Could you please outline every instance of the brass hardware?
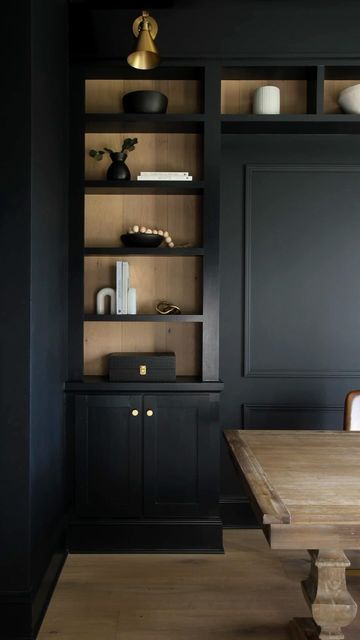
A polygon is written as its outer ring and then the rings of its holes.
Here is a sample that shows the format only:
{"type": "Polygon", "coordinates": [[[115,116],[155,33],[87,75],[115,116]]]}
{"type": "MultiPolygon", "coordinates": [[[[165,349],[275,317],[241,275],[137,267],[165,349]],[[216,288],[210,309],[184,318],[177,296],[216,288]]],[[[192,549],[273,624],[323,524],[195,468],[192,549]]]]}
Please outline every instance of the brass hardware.
{"type": "Polygon", "coordinates": [[[157,48],[154,42],[158,31],[158,26],[156,20],[150,16],[147,11],[143,11],[141,16],[140,16],[134,20],[132,29],[134,34],[137,39],[135,50],[126,58],[129,65],[137,69],[143,69],[145,70],[154,68],[160,63],[160,57],[157,48]]]}
{"type": "Polygon", "coordinates": [[[157,304],[156,309],[157,312],[162,315],[177,314],[181,314],[181,309],[177,305],[169,303],[165,301],[162,301],[157,304]]]}
{"type": "Polygon", "coordinates": [[[150,409],[149,408],[146,412],[146,414],[148,417],[152,417],[153,415],[153,411],[150,409]]]}
{"type": "Polygon", "coordinates": [[[143,376],[147,375],[147,366],[145,365],[140,365],[139,370],[140,375],[143,376]]]}
{"type": "Polygon", "coordinates": [[[134,409],[130,412],[133,414],[131,415],[135,417],[139,415],[139,411],[136,409],[134,409]]]}

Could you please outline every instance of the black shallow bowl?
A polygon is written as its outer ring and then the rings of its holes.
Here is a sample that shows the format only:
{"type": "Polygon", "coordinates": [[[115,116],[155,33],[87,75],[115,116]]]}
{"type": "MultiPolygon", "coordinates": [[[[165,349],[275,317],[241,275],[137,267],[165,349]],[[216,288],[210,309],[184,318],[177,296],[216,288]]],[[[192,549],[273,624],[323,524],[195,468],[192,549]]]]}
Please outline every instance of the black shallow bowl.
{"type": "Polygon", "coordinates": [[[122,99],[124,109],[125,113],[166,113],[168,102],[167,96],[158,91],[146,90],[142,90],[140,91],[135,91],[125,94],[122,99]]]}
{"type": "Polygon", "coordinates": [[[124,245],[128,247],[135,247],[142,248],[140,247],[149,248],[155,248],[159,246],[163,241],[164,237],[157,234],[152,234],[142,233],[128,233],[121,235],[121,239],[124,245]]]}

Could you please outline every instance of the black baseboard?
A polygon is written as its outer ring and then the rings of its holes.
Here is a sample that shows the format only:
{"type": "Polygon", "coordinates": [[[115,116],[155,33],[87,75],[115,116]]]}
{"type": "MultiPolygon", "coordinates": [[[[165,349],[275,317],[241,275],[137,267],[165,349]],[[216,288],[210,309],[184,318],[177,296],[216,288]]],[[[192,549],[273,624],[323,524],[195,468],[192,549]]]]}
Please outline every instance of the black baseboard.
{"type": "Polygon", "coordinates": [[[68,545],[70,552],[75,553],[223,553],[222,523],[219,517],[207,520],[188,521],[172,520],[163,521],[159,520],[137,520],[110,521],[78,520],[70,523],[68,545]]]}
{"type": "Polygon", "coordinates": [[[1,592],[0,597],[0,640],[35,640],[48,606],[50,600],[67,555],[65,530],[63,531],[55,550],[50,559],[47,568],[42,577],[36,589],[28,591],[18,592],[1,592]]]}
{"type": "Polygon", "coordinates": [[[222,496],[219,503],[220,513],[224,528],[258,528],[259,526],[253,512],[249,502],[247,498],[243,496],[222,496]]]}

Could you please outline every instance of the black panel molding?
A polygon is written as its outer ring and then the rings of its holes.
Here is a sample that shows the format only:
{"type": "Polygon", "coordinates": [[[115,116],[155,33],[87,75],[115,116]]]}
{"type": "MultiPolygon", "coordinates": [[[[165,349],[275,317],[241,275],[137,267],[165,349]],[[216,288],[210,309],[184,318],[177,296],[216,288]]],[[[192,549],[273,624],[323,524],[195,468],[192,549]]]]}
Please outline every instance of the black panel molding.
{"type": "Polygon", "coordinates": [[[297,378],[334,378],[355,378],[360,377],[360,369],[348,370],[327,369],[322,370],[310,369],[287,369],[271,368],[255,369],[252,363],[251,338],[252,324],[251,308],[252,304],[252,240],[253,192],[253,178],[255,174],[267,172],[272,173],[276,172],[283,173],[360,173],[360,165],[294,164],[289,165],[273,164],[258,164],[254,165],[246,164],[245,169],[245,295],[244,318],[244,377],[277,378],[281,377],[286,378],[292,377],[297,378]]]}
{"type": "MultiPolygon", "coordinates": [[[[312,429],[341,430],[343,418],[343,405],[313,406],[305,406],[289,404],[243,404],[243,419],[244,429],[312,429]],[[284,426],[278,423],[273,423],[271,418],[274,414],[281,415],[280,420],[284,419],[284,426]],[[312,422],[312,414],[317,416],[316,422],[312,422]],[[337,427],[331,425],[336,423],[332,421],[337,417],[337,427]],[[308,424],[301,423],[302,415],[304,419],[308,424]]],[[[279,420],[279,417],[274,419],[279,420]]]]}

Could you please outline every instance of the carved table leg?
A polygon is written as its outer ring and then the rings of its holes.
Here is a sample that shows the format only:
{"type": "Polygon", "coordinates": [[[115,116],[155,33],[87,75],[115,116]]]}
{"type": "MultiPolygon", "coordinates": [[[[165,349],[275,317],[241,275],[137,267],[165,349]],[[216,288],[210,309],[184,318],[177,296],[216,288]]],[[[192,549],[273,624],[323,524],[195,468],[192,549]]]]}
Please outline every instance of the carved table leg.
{"type": "Polygon", "coordinates": [[[313,621],[304,621],[296,618],[291,624],[292,636],[298,640],[304,639],[311,640],[345,640],[342,628],[350,624],[356,616],[357,606],[347,590],[345,571],[350,564],[343,551],[327,549],[317,551],[309,551],[312,562],[309,576],[302,584],[304,594],[312,612],[313,621]]]}

